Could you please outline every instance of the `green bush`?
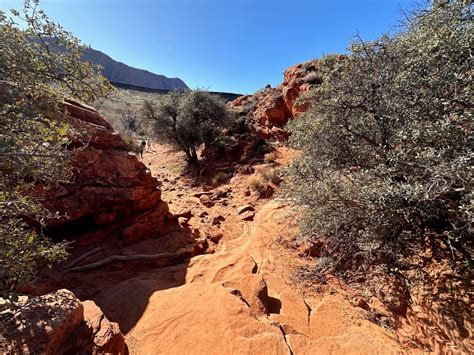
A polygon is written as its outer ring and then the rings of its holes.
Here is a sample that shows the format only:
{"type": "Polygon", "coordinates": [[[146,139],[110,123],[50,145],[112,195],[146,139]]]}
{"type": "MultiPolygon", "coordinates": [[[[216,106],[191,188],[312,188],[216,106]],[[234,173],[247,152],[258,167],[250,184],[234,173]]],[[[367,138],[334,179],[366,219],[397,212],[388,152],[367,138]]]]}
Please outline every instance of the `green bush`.
{"type": "Polygon", "coordinates": [[[222,134],[223,129],[232,127],[233,123],[233,115],[223,100],[217,96],[201,90],[190,90],[185,92],[172,92],[155,101],[145,101],[143,106],[144,116],[151,122],[155,137],[160,141],[172,144],[185,153],[189,163],[194,164],[198,163],[198,158],[196,150],[201,144],[205,143],[209,144],[222,134]]]}
{"type": "Polygon", "coordinates": [[[138,137],[131,135],[122,135],[122,137],[127,147],[126,147],[129,152],[137,153],[139,152],[141,147],[141,143],[139,142],[138,137]]]}
{"type": "Polygon", "coordinates": [[[48,185],[67,181],[69,176],[67,161],[69,154],[66,148],[74,132],[66,123],[61,121],[62,113],[59,104],[65,97],[73,97],[89,103],[106,94],[111,88],[102,76],[97,75],[98,68],[81,61],[82,47],[77,39],[47,18],[38,7],[38,1],[25,1],[23,14],[12,10],[13,18],[8,18],[0,10],[0,236],[0,290],[11,290],[21,283],[29,280],[40,267],[61,259],[65,257],[65,243],[54,244],[40,232],[46,221],[56,216],[53,212],[45,210],[35,199],[31,192],[36,184],[48,185]],[[14,21],[22,18],[24,25],[20,28],[14,21]]]}
{"type": "Polygon", "coordinates": [[[429,246],[436,257],[448,260],[456,275],[462,279],[469,274],[470,256],[472,252],[473,185],[472,166],[473,153],[472,126],[472,50],[474,42],[472,14],[469,1],[435,1],[429,9],[415,11],[408,19],[403,30],[368,43],[357,38],[353,42],[346,57],[325,57],[319,62],[323,82],[304,98],[310,105],[309,109],[290,124],[292,145],[303,152],[290,168],[290,181],[286,187],[286,196],[305,210],[300,229],[303,238],[325,240],[322,255],[325,261],[312,272],[321,275],[333,273],[354,281],[382,270],[408,283],[407,275],[420,275],[419,280],[427,280],[420,252],[429,246]]]}

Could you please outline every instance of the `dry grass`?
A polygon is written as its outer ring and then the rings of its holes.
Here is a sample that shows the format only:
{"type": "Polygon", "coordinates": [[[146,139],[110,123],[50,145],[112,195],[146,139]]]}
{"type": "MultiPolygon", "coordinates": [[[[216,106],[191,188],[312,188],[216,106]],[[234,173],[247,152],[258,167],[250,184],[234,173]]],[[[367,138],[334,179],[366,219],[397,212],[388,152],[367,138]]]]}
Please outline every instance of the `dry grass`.
{"type": "Polygon", "coordinates": [[[181,163],[174,163],[167,166],[167,170],[172,173],[177,175],[181,174],[184,170],[185,166],[181,163]]]}
{"type": "Polygon", "coordinates": [[[225,183],[228,181],[229,177],[225,172],[218,172],[212,177],[212,181],[211,182],[213,186],[217,186],[225,183]]]}
{"type": "Polygon", "coordinates": [[[256,191],[260,191],[263,189],[264,185],[264,181],[261,175],[253,175],[248,178],[248,182],[252,190],[256,191]]]}
{"type": "Polygon", "coordinates": [[[264,157],[264,162],[268,164],[269,163],[275,163],[277,158],[277,154],[274,152],[273,152],[266,154],[264,157]]]}
{"type": "Polygon", "coordinates": [[[278,172],[277,169],[273,168],[267,168],[263,170],[262,169],[261,176],[264,182],[271,182],[276,185],[279,185],[282,181],[281,177],[280,177],[278,172]]]}

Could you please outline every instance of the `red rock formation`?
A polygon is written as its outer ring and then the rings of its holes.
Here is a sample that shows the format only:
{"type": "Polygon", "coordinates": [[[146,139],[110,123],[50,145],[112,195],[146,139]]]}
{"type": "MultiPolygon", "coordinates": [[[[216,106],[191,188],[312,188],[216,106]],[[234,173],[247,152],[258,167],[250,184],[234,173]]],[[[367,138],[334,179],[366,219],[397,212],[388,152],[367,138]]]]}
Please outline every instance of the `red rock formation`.
{"type": "Polygon", "coordinates": [[[281,85],[276,88],[267,87],[252,95],[241,96],[230,103],[230,106],[237,112],[239,116],[250,116],[255,120],[254,129],[258,137],[265,140],[272,139],[283,141],[288,138],[288,134],[282,130],[285,124],[290,120],[295,117],[306,109],[306,105],[296,102],[301,94],[309,90],[315,85],[321,84],[321,80],[318,74],[318,61],[314,60],[289,67],[284,73],[284,79],[281,85]]]}
{"type": "MultiPolygon", "coordinates": [[[[129,152],[126,144],[120,136],[102,116],[94,108],[72,101],[62,103],[66,113],[66,121],[80,133],[71,144],[73,148],[71,160],[73,177],[72,182],[55,187],[38,186],[38,195],[46,207],[64,214],[64,218],[50,222],[49,227],[53,234],[67,235],[88,232],[100,226],[111,225],[118,225],[120,229],[131,231],[129,227],[139,223],[147,228],[140,227],[140,236],[127,235],[128,240],[142,239],[149,234],[157,233],[165,222],[165,218],[168,212],[168,205],[161,200],[161,192],[158,186],[158,182],[135,154],[129,152]]],[[[95,234],[93,240],[107,237],[106,229],[95,234]]]]}
{"type": "Polygon", "coordinates": [[[128,350],[123,336],[117,323],[109,321],[102,311],[93,301],[88,300],[83,302],[84,310],[84,319],[88,327],[92,331],[93,337],[93,344],[92,354],[117,354],[119,355],[128,354],[128,350]]]}
{"type": "Polygon", "coordinates": [[[20,353],[31,354],[35,353],[48,354],[56,354],[60,348],[68,339],[71,333],[79,326],[83,319],[83,304],[69,291],[64,289],[38,297],[29,298],[25,296],[16,303],[15,307],[9,307],[5,311],[0,313],[0,353],[4,354],[9,353],[20,353]]]}
{"type": "Polygon", "coordinates": [[[82,303],[72,292],[66,289],[62,289],[42,296],[33,297],[23,296],[13,305],[0,313],[0,354],[7,354],[80,354],[128,354],[128,349],[118,324],[109,321],[93,301],[86,301],[82,303]]]}

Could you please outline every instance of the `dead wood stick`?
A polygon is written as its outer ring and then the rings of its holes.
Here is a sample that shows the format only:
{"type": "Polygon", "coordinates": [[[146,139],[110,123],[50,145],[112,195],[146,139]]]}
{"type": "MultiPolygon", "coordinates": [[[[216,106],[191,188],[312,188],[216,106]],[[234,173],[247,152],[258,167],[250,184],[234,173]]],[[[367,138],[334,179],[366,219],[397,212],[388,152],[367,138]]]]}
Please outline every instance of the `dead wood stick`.
{"type": "Polygon", "coordinates": [[[73,260],[67,267],[67,269],[77,264],[91,255],[92,255],[101,250],[101,247],[96,247],[96,248],[87,252],[73,260]]]}
{"type": "Polygon", "coordinates": [[[125,255],[113,255],[92,263],[84,265],[66,269],[65,268],[64,272],[75,272],[93,269],[111,263],[115,262],[134,261],[144,261],[157,260],[176,257],[182,256],[184,254],[189,254],[191,257],[196,247],[201,243],[193,243],[187,247],[181,248],[176,252],[172,252],[155,254],[147,254],[125,255]]]}
{"type": "Polygon", "coordinates": [[[160,254],[152,254],[122,255],[116,255],[110,256],[96,262],[76,267],[66,269],[65,272],[74,272],[87,270],[92,269],[111,263],[119,261],[132,261],[155,260],[170,257],[177,256],[177,253],[162,253],[160,254]]]}

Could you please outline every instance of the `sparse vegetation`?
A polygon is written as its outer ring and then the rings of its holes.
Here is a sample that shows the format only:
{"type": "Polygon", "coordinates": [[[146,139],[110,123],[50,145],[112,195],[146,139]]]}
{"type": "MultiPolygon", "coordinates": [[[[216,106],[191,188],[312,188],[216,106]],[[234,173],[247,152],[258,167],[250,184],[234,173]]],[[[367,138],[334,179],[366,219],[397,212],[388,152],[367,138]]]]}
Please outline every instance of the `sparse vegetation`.
{"type": "Polygon", "coordinates": [[[65,257],[65,243],[54,244],[40,232],[47,220],[55,217],[54,213],[46,210],[37,202],[31,192],[35,184],[53,184],[67,181],[69,174],[67,167],[68,152],[65,148],[74,134],[73,130],[61,120],[62,113],[59,105],[64,96],[73,97],[89,103],[108,92],[110,87],[103,77],[97,75],[97,68],[81,61],[82,48],[78,40],[58,25],[50,21],[38,7],[38,1],[25,1],[23,14],[13,11],[13,18],[8,18],[4,13],[0,12],[0,201],[0,290],[11,290],[32,277],[37,271],[39,266],[48,265],[65,257]],[[14,21],[22,21],[24,26],[20,27],[14,21]],[[58,47],[67,49],[58,52],[58,47]]]}
{"type": "Polygon", "coordinates": [[[310,84],[321,84],[322,80],[319,74],[315,72],[310,72],[303,78],[304,82],[310,84]]]}
{"type": "Polygon", "coordinates": [[[153,101],[145,101],[143,108],[145,117],[152,123],[154,136],[161,142],[172,144],[185,153],[188,163],[193,164],[198,163],[197,148],[204,143],[211,143],[221,134],[222,130],[232,126],[233,122],[232,112],[227,107],[224,101],[220,98],[205,91],[196,90],[182,93],[178,92],[173,92],[163,96],[159,100],[153,101]]]}
{"type": "Polygon", "coordinates": [[[125,142],[127,146],[128,151],[136,153],[138,152],[140,148],[140,144],[138,140],[137,141],[137,137],[129,135],[122,135],[122,137],[125,142]]]}
{"type": "Polygon", "coordinates": [[[253,175],[248,178],[248,182],[252,190],[257,191],[261,191],[264,186],[264,182],[261,176],[259,175],[253,175]]]}
{"type": "Polygon", "coordinates": [[[214,186],[218,186],[225,183],[229,180],[229,175],[226,173],[221,171],[214,174],[214,176],[212,178],[212,185],[214,186]]]}
{"type": "Polygon", "coordinates": [[[264,158],[264,162],[268,164],[269,163],[275,163],[277,158],[277,154],[275,152],[272,152],[265,154],[264,158]]]}
{"type": "Polygon", "coordinates": [[[267,168],[262,170],[261,173],[262,178],[264,182],[270,182],[276,185],[279,185],[282,181],[282,180],[279,174],[278,169],[269,167],[267,168]]]}
{"type": "Polygon", "coordinates": [[[101,99],[94,102],[93,106],[97,108],[100,113],[111,123],[115,130],[124,135],[149,135],[149,128],[146,124],[142,110],[144,100],[152,101],[159,100],[163,93],[146,92],[130,89],[117,88],[104,99],[101,99]]]}
{"type": "MultiPolygon", "coordinates": [[[[430,274],[428,266],[440,260],[449,264],[452,283],[469,288],[473,247],[472,233],[473,203],[472,146],[472,50],[474,43],[474,26],[470,1],[434,1],[428,10],[418,10],[409,16],[404,30],[394,35],[385,35],[369,44],[357,38],[351,45],[349,54],[346,58],[326,57],[320,63],[323,82],[305,97],[311,107],[291,124],[291,144],[304,153],[290,167],[291,180],[286,187],[286,195],[298,206],[305,206],[300,228],[302,237],[311,240],[324,240],[321,262],[310,272],[314,275],[336,274],[349,281],[377,282],[376,275],[389,275],[404,291],[418,284],[437,288],[446,309],[445,316],[457,317],[456,325],[461,317],[469,317],[468,305],[439,273],[430,274]],[[447,309],[458,308],[452,314],[447,309]]],[[[401,314],[406,310],[385,294],[384,298],[401,314]]],[[[374,284],[374,293],[380,287],[374,284]]]]}

